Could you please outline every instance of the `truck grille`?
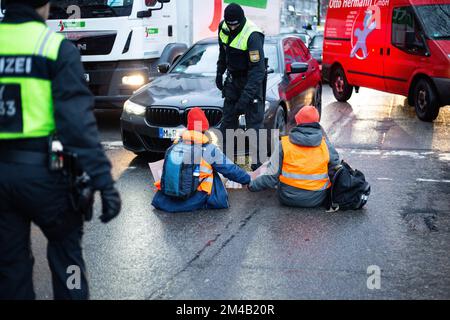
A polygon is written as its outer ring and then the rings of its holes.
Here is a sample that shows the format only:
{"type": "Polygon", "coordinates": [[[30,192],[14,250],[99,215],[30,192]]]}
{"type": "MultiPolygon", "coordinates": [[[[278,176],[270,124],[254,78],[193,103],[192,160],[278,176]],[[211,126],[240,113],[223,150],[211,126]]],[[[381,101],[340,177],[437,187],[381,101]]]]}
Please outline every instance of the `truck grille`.
{"type": "Polygon", "coordinates": [[[110,54],[112,50],[117,36],[116,32],[67,32],[65,34],[66,38],[73,42],[76,47],[80,50],[80,54],[84,56],[95,55],[106,55],[110,54]]]}
{"type": "MultiPolygon", "coordinates": [[[[184,110],[180,110],[176,108],[162,107],[155,107],[147,109],[146,118],[150,125],[162,127],[176,127],[182,125],[187,127],[187,118],[189,109],[184,110]]],[[[222,118],[222,110],[215,108],[210,108],[206,107],[202,109],[205,113],[211,127],[216,126],[219,124],[222,118]]]]}

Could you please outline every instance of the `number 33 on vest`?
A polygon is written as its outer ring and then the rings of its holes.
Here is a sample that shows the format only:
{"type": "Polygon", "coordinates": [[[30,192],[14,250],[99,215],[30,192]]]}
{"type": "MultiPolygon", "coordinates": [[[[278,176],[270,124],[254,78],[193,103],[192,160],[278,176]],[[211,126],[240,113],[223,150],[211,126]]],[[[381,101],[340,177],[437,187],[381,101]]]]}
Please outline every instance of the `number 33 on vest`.
{"type": "Polygon", "coordinates": [[[16,84],[2,85],[0,83],[0,132],[21,132],[23,127],[21,109],[21,94],[20,85],[16,84]]]}

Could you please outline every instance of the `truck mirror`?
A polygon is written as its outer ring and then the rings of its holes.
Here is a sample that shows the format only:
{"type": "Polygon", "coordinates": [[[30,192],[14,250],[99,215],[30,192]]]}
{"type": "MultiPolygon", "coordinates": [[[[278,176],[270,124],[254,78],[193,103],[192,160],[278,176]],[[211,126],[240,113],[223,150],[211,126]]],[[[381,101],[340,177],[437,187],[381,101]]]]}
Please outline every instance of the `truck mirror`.
{"type": "Polygon", "coordinates": [[[157,66],[158,70],[158,72],[162,74],[166,74],[170,68],[170,63],[164,62],[166,63],[162,63],[157,66]]]}
{"type": "Polygon", "coordinates": [[[140,18],[148,18],[152,16],[152,12],[162,10],[164,6],[164,3],[168,3],[171,1],[169,0],[145,0],[145,5],[150,8],[149,9],[142,11],[138,11],[137,13],[137,17],[140,18]],[[154,8],[157,3],[161,4],[160,5],[159,7],[155,8],[154,8]]]}
{"type": "Polygon", "coordinates": [[[307,63],[299,62],[294,62],[289,65],[286,67],[287,74],[295,74],[304,73],[308,70],[308,66],[309,67],[307,63]]]}

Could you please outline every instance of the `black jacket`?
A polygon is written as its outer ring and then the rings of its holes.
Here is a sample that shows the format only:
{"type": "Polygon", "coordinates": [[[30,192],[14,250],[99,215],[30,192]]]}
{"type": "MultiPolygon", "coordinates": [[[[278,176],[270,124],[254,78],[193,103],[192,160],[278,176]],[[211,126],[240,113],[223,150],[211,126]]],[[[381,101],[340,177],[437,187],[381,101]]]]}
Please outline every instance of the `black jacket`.
{"type": "MultiPolygon", "coordinates": [[[[111,165],[100,143],[96,120],[93,113],[94,98],[87,86],[84,76],[84,71],[79,52],[69,40],[63,40],[60,47],[57,60],[49,63],[52,81],[52,90],[54,106],[54,112],[57,134],[65,149],[77,154],[82,168],[90,175],[95,189],[102,190],[113,185],[113,180],[111,174],[111,165]]],[[[22,23],[32,21],[45,22],[31,7],[20,4],[12,4],[8,6],[3,23],[22,23]]],[[[29,149],[43,151],[47,151],[47,144],[46,139],[28,139],[9,142],[19,149],[29,149]]]]}
{"type": "MultiPolygon", "coordinates": [[[[244,51],[228,47],[228,44],[223,44],[219,38],[220,51],[217,66],[217,73],[222,75],[227,70],[233,74],[239,74],[247,77],[247,82],[240,98],[240,103],[247,104],[251,103],[255,97],[261,90],[265,75],[264,35],[258,32],[253,32],[248,39],[248,50],[244,51]],[[259,60],[255,62],[250,59],[250,53],[257,51],[259,54],[259,60]]],[[[234,33],[236,34],[230,36],[229,43],[231,43],[234,38],[240,31],[240,30],[234,33]]],[[[223,21],[219,24],[219,34],[222,29],[223,21]]]]}

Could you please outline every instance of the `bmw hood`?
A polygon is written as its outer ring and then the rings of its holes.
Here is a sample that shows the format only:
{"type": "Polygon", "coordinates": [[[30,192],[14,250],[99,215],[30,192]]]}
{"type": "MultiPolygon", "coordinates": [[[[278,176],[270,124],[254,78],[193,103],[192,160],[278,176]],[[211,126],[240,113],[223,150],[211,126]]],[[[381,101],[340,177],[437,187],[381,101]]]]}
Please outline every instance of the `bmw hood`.
{"type": "Polygon", "coordinates": [[[170,106],[182,108],[196,106],[214,106],[221,107],[223,104],[222,93],[216,88],[215,81],[215,77],[199,75],[177,74],[174,73],[161,76],[156,78],[151,82],[137,91],[130,99],[133,102],[145,106],[170,106]]]}
{"type": "MultiPolygon", "coordinates": [[[[223,102],[222,93],[216,88],[215,77],[202,75],[176,74],[174,73],[161,76],[139,89],[130,99],[133,102],[143,106],[169,106],[181,108],[186,108],[196,106],[223,107],[223,102]]],[[[278,84],[280,80],[280,75],[276,74],[270,74],[268,80],[268,99],[270,100],[270,89],[278,84]]]]}

